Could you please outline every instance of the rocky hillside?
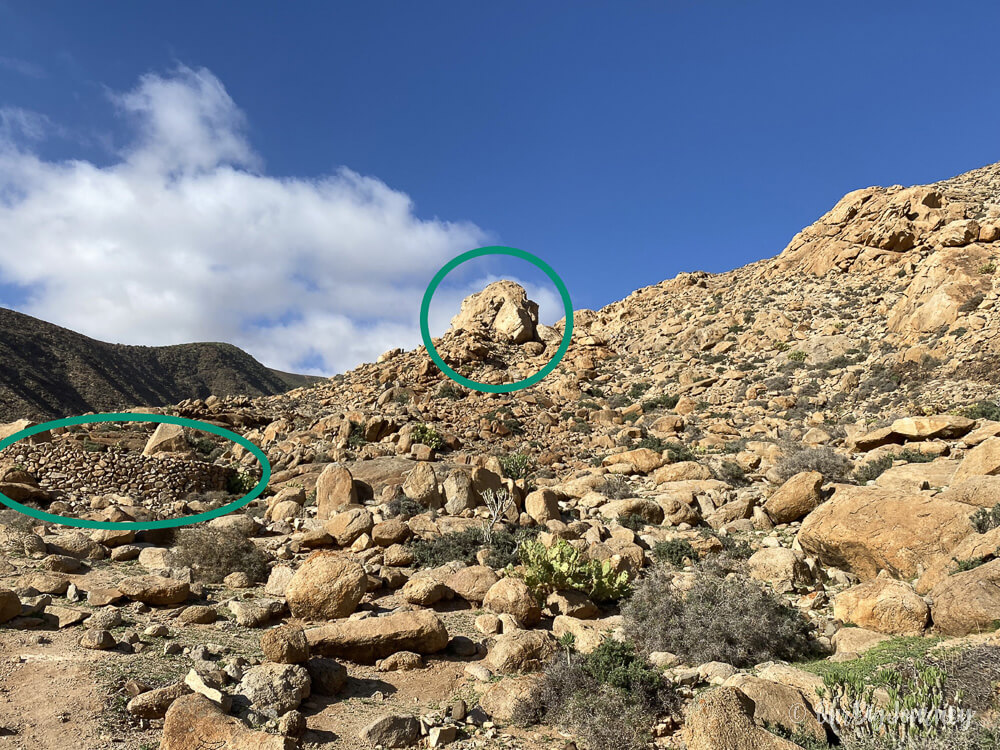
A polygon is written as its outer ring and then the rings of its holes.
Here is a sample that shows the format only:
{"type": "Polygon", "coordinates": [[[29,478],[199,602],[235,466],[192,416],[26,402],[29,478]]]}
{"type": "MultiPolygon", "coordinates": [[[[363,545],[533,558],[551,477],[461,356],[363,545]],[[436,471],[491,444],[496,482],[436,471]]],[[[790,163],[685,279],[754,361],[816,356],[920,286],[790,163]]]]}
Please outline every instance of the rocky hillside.
{"type": "Polygon", "coordinates": [[[105,343],[5,308],[0,308],[0,419],[31,418],[41,420],[93,412],[115,411],[137,405],[161,406],[189,398],[203,398],[213,395],[272,395],[303,385],[316,379],[277,371],[265,367],[239,348],[222,343],[199,343],[160,347],[130,346],[105,343]]]}
{"type": "MultiPolygon", "coordinates": [[[[274,469],[269,491],[246,509],[185,532],[73,531],[6,513],[0,520],[0,748],[25,746],[295,748],[407,747],[764,750],[996,749],[1000,648],[1000,405],[997,399],[997,261],[1000,250],[1000,164],[932,185],[865,189],[849,194],[774,258],[722,274],[684,273],[601,309],[576,311],[572,344],[556,372],[532,388],[506,395],[472,392],[443,377],[424,350],[396,351],[321,384],[264,397],[187,399],[163,411],[232,426],[264,449],[274,469]],[[73,713],[34,700],[35,685],[75,700],[73,713]],[[886,712],[850,727],[849,706],[886,712]]],[[[562,325],[545,328],[522,288],[503,281],[468,299],[436,347],[455,369],[484,382],[511,382],[540,367],[558,346],[562,325]]],[[[0,454],[0,491],[16,481],[29,491],[37,477],[0,454]]],[[[112,499],[95,494],[78,500],[96,518],[112,499]]]]}

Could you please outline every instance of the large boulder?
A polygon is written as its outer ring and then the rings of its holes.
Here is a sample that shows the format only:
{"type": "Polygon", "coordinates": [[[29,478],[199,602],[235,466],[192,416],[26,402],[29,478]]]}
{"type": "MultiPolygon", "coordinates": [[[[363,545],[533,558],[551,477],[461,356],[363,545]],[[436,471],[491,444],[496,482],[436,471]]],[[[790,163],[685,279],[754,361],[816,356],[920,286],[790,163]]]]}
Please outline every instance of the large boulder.
{"type": "Polygon", "coordinates": [[[922,598],[916,594],[908,583],[886,578],[876,578],[845,590],[836,595],[834,602],[834,617],[842,621],[885,634],[916,636],[922,634],[928,623],[929,608],[922,598]]]}
{"type": "Polygon", "coordinates": [[[160,423],[148,440],[143,450],[142,454],[147,457],[159,452],[175,452],[188,450],[189,446],[183,428],[179,425],[164,423],[160,423]]]}
{"type": "Polygon", "coordinates": [[[552,520],[559,520],[561,516],[558,500],[560,496],[548,488],[542,488],[530,492],[525,499],[525,512],[537,523],[542,525],[552,520]]]}
{"type": "Polygon", "coordinates": [[[754,553],[747,561],[748,574],[756,580],[770,584],[776,592],[785,593],[812,583],[812,575],[802,552],[782,547],[765,547],[754,553]]]}
{"type": "Polygon", "coordinates": [[[735,687],[754,702],[754,719],[759,723],[781,726],[792,734],[803,734],[825,743],[826,733],[809,703],[798,688],[740,673],[729,678],[724,682],[723,687],[735,687]]]}
{"type": "Polygon", "coordinates": [[[351,508],[332,516],[324,525],[324,529],[334,540],[339,546],[349,546],[361,535],[371,532],[374,526],[372,514],[364,508],[351,508]]]}
{"type": "Polygon", "coordinates": [[[169,606],[179,604],[185,601],[190,593],[190,587],[188,583],[170,578],[154,575],[145,575],[126,578],[119,582],[116,587],[124,596],[132,600],[155,606],[169,606]]]}
{"type": "Polygon", "coordinates": [[[969,451],[958,468],[953,478],[953,483],[958,484],[973,477],[1000,475],[1000,437],[993,437],[984,441],[969,451]]]}
{"type": "Polygon", "coordinates": [[[483,600],[483,609],[498,614],[508,614],[515,618],[521,626],[527,627],[538,623],[541,617],[541,609],[537,600],[527,585],[520,579],[509,577],[498,581],[487,592],[483,600]]]}
{"type": "Polygon", "coordinates": [[[351,472],[345,467],[330,463],[317,478],[316,489],[317,519],[322,520],[328,519],[348,506],[358,503],[358,495],[351,472]]]}
{"type": "Polygon", "coordinates": [[[0,589],[0,623],[5,623],[21,614],[21,603],[16,593],[8,589],[0,589]]]}
{"type": "Polygon", "coordinates": [[[297,664],[264,663],[246,670],[239,684],[238,693],[243,696],[260,712],[268,716],[277,717],[291,710],[297,709],[303,700],[309,696],[311,688],[311,679],[305,667],[297,664]]]}
{"type": "Polygon", "coordinates": [[[633,474],[648,474],[663,466],[666,461],[659,452],[646,448],[640,448],[629,451],[608,455],[603,460],[604,466],[619,465],[625,465],[633,474]]]}
{"type": "Polygon", "coordinates": [[[349,659],[359,663],[372,664],[377,660],[400,651],[411,651],[422,654],[430,654],[443,650],[448,644],[449,636],[444,624],[435,613],[425,610],[400,612],[385,616],[335,622],[305,631],[311,653],[338,658],[349,659]]]}
{"type": "Polygon", "coordinates": [[[354,612],[367,590],[367,576],[363,568],[357,563],[337,555],[330,551],[319,551],[311,555],[293,576],[285,591],[286,602],[293,616],[306,620],[330,620],[346,617],[354,612]]]}
{"type": "Polygon", "coordinates": [[[477,605],[482,603],[487,594],[499,579],[495,572],[488,566],[477,565],[466,567],[448,576],[443,583],[464,600],[477,605]]]}
{"type": "Polygon", "coordinates": [[[892,432],[910,441],[920,441],[936,439],[951,439],[961,437],[970,431],[976,424],[975,420],[955,415],[937,415],[925,417],[908,417],[895,420],[891,426],[892,432]]]}
{"type": "Polygon", "coordinates": [[[480,334],[491,340],[519,344],[537,339],[536,328],[538,324],[538,305],[527,298],[527,293],[519,284],[504,279],[490,284],[483,290],[464,299],[459,313],[451,321],[452,332],[480,334]]]}
{"type": "Polygon", "coordinates": [[[495,672],[500,673],[535,671],[543,667],[555,652],[556,646],[554,639],[545,631],[531,630],[517,630],[509,634],[500,635],[490,649],[486,659],[487,666],[495,672]]]}
{"type": "Polygon", "coordinates": [[[800,746],[774,735],[754,723],[755,704],[745,693],[734,687],[721,687],[702,694],[691,703],[688,709],[682,735],[688,750],[801,750],[800,746]]]}
{"type": "Polygon", "coordinates": [[[931,592],[933,621],[936,629],[942,633],[955,636],[992,630],[1000,619],[1000,558],[983,564],[970,570],[953,574],[944,578],[931,592]]]}
{"type": "Polygon", "coordinates": [[[402,715],[388,715],[379,718],[364,727],[359,734],[360,739],[369,747],[390,748],[405,748],[415,745],[420,736],[420,723],[416,717],[402,715]]]}
{"type": "Polygon", "coordinates": [[[403,484],[403,491],[407,497],[419,503],[425,507],[435,509],[440,508],[442,504],[442,498],[438,487],[436,474],[430,463],[420,462],[408,474],[403,484]]]}
{"type": "Polygon", "coordinates": [[[822,500],[820,489],[823,483],[823,475],[816,471],[805,471],[797,474],[788,479],[764,504],[764,509],[773,522],[778,524],[794,522],[803,518],[820,504],[822,500]]]}
{"type": "Polygon", "coordinates": [[[296,745],[294,739],[249,729],[237,719],[226,715],[218,705],[202,695],[196,693],[182,696],[173,701],[165,717],[160,750],[203,750],[208,747],[226,748],[226,750],[292,750],[296,745]]]}
{"type": "Polygon", "coordinates": [[[481,695],[478,705],[495,721],[508,724],[516,720],[522,707],[530,703],[539,681],[539,675],[525,675],[514,677],[507,677],[494,684],[481,695]]]}
{"type": "Polygon", "coordinates": [[[797,539],[805,552],[819,558],[823,564],[847,570],[864,579],[874,578],[881,569],[899,578],[913,579],[943,557],[948,557],[956,546],[973,531],[969,518],[969,505],[940,499],[925,493],[900,493],[879,488],[838,485],[832,498],[817,508],[804,520],[797,539]]]}

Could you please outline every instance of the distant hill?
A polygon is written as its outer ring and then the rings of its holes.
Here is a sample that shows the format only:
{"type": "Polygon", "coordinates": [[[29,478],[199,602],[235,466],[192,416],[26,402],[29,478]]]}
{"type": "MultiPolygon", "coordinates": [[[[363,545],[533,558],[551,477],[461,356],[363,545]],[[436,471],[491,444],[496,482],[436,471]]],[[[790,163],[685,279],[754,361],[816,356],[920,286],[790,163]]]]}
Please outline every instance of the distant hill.
{"type": "Polygon", "coordinates": [[[273,395],[320,380],[314,377],[286,373],[267,368],[238,347],[223,343],[196,343],[158,347],[121,345],[101,342],[75,332],[6,308],[0,308],[0,422],[24,418],[40,420],[140,406],[161,406],[192,398],[204,398],[210,395],[273,395]]]}

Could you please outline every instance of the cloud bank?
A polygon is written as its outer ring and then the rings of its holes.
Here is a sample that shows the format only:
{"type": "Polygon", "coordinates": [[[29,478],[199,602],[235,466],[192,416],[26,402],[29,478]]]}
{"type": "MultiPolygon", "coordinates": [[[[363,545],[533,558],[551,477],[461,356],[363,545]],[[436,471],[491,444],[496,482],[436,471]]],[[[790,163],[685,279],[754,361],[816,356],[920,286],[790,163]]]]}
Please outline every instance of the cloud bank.
{"type": "Polygon", "coordinates": [[[345,168],[316,180],[267,176],[262,160],[247,141],[245,116],[209,70],[181,67],[167,74],[142,76],[133,90],[111,96],[118,116],[127,119],[133,137],[111,164],[99,166],[86,161],[47,161],[34,148],[48,122],[44,117],[7,107],[0,112],[0,289],[20,289],[18,297],[0,301],[26,313],[106,341],[154,345],[206,340],[227,341],[242,347],[272,368],[330,374],[373,359],[389,347],[419,345],[417,314],[423,290],[436,270],[454,255],[488,242],[485,232],[471,223],[418,218],[410,198],[380,181],[345,168]]]}

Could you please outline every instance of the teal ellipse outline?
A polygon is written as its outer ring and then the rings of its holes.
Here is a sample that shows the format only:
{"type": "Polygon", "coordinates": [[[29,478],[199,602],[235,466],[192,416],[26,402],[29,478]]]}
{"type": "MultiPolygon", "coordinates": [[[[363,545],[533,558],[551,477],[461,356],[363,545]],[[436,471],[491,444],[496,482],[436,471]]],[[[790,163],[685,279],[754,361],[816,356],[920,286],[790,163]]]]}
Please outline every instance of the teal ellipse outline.
{"type": "Polygon", "coordinates": [[[433,362],[447,377],[473,390],[491,393],[509,393],[529,387],[539,382],[556,368],[568,349],[572,338],[573,326],[573,308],[568,289],[553,268],[539,257],[520,249],[506,246],[486,246],[462,253],[443,266],[432,279],[425,292],[421,304],[419,321],[422,340],[433,362]],[[566,320],[562,339],[559,347],[548,363],[535,374],[514,383],[496,385],[481,383],[464,377],[446,364],[433,345],[428,320],[430,303],[434,293],[445,277],[455,268],[468,260],[489,255],[509,255],[530,262],[544,272],[557,288],[564,306],[566,320]]]}
{"type": "Polygon", "coordinates": [[[106,422],[150,422],[174,424],[188,427],[220,436],[245,448],[257,459],[262,468],[261,479],[246,495],[217,509],[183,517],[147,522],[108,522],[73,518],[34,509],[17,502],[0,493],[0,502],[10,508],[34,518],[71,527],[82,528],[138,531],[186,526],[222,516],[244,507],[263,493],[269,483],[272,471],[270,463],[262,450],[244,437],[234,432],[203,421],[176,416],[127,412],[123,413],[105,413],[58,419],[36,425],[17,432],[0,441],[0,452],[26,438],[55,428],[106,422]]]}

